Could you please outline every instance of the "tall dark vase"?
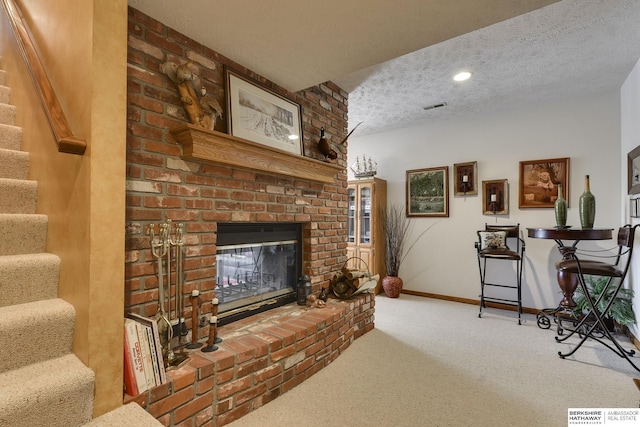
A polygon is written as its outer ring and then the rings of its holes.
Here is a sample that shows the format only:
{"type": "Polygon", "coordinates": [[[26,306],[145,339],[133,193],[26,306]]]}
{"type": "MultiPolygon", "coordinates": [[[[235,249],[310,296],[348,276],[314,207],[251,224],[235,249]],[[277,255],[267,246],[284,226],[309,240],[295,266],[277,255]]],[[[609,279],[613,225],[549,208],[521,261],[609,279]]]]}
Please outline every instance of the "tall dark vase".
{"type": "Polygon", "coordinates": [[[567,203],[563,196],[562,184],[558,184],[558,195],[554,205],[556,222],[557,227],[565,227],[567,218],[567,203]]]}
{"type": "Polygon", "coordinates": [[[589,175],[585,175],[585,189],[583,193],[579,199],[579,215],[582,229],[586,229],[593,228],[595,217],[596,205],[595,196],[591,193],[590,188],[590,180],[589,175]]]}

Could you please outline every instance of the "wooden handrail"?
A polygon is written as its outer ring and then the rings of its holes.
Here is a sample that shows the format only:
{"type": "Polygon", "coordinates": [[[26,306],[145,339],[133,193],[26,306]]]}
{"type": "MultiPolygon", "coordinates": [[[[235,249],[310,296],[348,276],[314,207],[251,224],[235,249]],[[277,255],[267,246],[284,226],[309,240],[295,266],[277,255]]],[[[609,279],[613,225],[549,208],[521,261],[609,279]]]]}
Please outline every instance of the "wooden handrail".
{"type": "Polygon", "coordinates": [[[1,0],[9,22],[15,35],[18,46],[21,52],[45,111],[58,146],[58,152],[82,155],[86,149],[86,141],[73,135],[65,115],[38,54],[38,50],[25,21],[14,0],[1,0]]]}

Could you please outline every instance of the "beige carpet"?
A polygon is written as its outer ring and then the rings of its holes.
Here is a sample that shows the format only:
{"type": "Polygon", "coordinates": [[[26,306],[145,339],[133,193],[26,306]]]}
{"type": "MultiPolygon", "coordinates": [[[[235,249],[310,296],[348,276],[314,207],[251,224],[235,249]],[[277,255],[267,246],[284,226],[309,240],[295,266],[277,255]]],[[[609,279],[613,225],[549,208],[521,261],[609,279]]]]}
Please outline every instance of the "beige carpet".
{"type": "Polygon", "coordinates": [[[402,294],[398,299],[376,296],[376,329],[361,337],[333,363],[296,388],[230,425],[235,427],[252,426],[489,426],[567,426],[567,408],[638,407],[640,395],[631,378],[640,376],[626,361],[596,342],[587,342],[572,358],[563,360],[558,357],[558,351],[566,351],[577,340],[572,338],[568,344],[559,344],[554,341],[555,331],[538,329],[533,315],[524,315],[524,324],[518,327],[515,313],[489,308],[479,319],[477,306],[412,296],[402,294]]]}

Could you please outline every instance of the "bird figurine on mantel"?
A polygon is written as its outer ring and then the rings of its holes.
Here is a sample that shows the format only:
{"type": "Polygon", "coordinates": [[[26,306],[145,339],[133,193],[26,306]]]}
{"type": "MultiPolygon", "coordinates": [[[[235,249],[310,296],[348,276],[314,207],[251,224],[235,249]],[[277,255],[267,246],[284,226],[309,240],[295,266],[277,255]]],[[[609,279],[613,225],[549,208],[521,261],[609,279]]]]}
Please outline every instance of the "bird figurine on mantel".
{"type": "Polygon", "coordinates": [[[325,156],[325,160],[329,159],[334,160],[337,158],[337,152],[332,149],[328,141],[325,137],[325,131],[324,127],[321,127],[321,131],[320,138],[318,142],[318,148],[321,153],[325,156]]]}
{"type": "Polygon", "coordinates": [[[209,130],[214,130],[217,118],[222,118],[223,112],[222,108],[216,99],[215,99],[207,93],[206,87],[202,86],[201,89],[201,96],[199,102],[205,115],[209,116],[208,126],[209,130]]]}

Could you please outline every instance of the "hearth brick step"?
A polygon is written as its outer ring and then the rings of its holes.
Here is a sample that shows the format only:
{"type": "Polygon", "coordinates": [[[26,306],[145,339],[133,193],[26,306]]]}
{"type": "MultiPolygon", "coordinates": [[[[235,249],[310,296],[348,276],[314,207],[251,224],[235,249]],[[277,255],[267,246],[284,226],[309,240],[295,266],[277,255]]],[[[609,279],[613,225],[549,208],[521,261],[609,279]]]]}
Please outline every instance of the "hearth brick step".
{"type": "Polygon", "coordinates": [[[326,307],[307,310],[295,304],[280,307],[221,327],[219,331],[222,341],[218,350],[208,353],[198,350],[189,352],[190,360],[187,365],[167,373],[169,381],[136,397],[126,396],[125,403],[136,402],[144,408],[165,425],[199,425],[213,419],[216,426],[224,426],[292,389],[328,365],[352,344],[354,340],[374,328],[375,297],[369,294],[364,294],[347,301],[330,298],[326,307]]]}

